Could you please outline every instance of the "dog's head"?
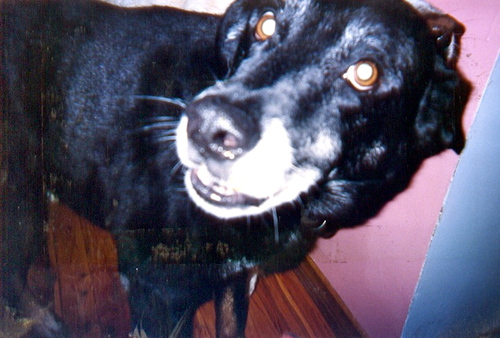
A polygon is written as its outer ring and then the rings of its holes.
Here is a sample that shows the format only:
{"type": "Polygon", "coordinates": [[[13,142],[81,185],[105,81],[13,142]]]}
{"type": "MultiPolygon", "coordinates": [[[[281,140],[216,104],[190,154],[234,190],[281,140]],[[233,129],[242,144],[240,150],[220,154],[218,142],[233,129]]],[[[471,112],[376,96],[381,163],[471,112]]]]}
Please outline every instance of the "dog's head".
{"type": "Polygon", "coordinates": [[[190,197],[203,210],[222,219],[243,217],[265,213],[286,204],[295,204],[303,210],[305,226],[323,225],[319,234],[333,231],[340,226],[356,224],[375,214],[382,205],[407,186],[410,178],[424,159],[450,147],[459,153],[465,143],[460,122],[466,93],[460,101],[456,91],[465,86],[453,65],[463,27],[452,18],[436,11],[429,13],[401,0],[242,0],[229,7],[220,27],[218,45],[222,63],[225,67],[225,78],[201,93],[187,108],[178,128],[177,141],[178,153],[187,170],[185,182],[190,197]]]}

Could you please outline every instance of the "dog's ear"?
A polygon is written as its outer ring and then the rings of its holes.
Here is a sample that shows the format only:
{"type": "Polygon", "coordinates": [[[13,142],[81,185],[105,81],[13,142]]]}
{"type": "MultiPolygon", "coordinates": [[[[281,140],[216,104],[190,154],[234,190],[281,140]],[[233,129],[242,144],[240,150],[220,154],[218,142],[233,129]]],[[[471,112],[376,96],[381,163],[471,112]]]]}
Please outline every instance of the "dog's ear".
{"type": "Polygon", "coordinates": [[[416,135],[414,149],[421,157],[421,159],[429,157],[449,148],[453,149],[456,153],[460,153],[465,144],[465,138],[462,125],[462,118],[464,109],[470,92],[471,86],[456,70],[448,68],[445,64],[443,58],[436,58],[435,65],[434,74],[420,102],[418,111],[415,122],[415,131],[416,135]]]}
{"type": "Polygon", "coordinates": [[[448,68],[455,68],[460,52],[460,40],[465,31],[465,27],[459,22],[451,16],[445,14],[441,15],[437,14],[430,14],[425,17],[427,22],[428,27],[431,33],[436,39],[438,51],[444,59],[448,68]]]}
{"type": "Polygon", "coordinates": [[[449,148],[458,153],[463,149],[465,142],[462,125],[463,111],[470,92],[471,86],[456,69],[456,65],[460,50],[460,39],[465,31],[464,26],[454,18],[440,11],[420,0],[405,0],[413,5],[426,22],[431,35],[435,40],[436,52],[433,75],[420,104],[416,119],[416,140],[415,149],[423,158],[431,156],[449,148]]]}
{"type": "Polygon", "coordinates": [[[465,31],[465,27],[453,17],[434,7],[424,0],[404,0],[413,7],[426,22],[431,33],[436,39],[438,50],[445,59],[446,63],[449,68],[454,68],[458,59],[460,48],[460,39],[465,31]]]}

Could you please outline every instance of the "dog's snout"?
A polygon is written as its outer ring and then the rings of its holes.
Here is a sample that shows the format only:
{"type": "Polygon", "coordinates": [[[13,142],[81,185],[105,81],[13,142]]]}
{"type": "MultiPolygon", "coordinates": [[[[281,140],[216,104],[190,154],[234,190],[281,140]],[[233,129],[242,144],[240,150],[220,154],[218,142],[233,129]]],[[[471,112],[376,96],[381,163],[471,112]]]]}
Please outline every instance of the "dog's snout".
{"type": "Polygon", "coordinates": [[[190,141],[195,145],[202,156],[214,158],[220,160],[232,160],[251,149],[256,132],[255,126],[249,121],[248,116],[245,111],[227,102],[223,98],[217,97],[207,97],[196,102],[189,106],[186,111],[188,118],[188,125],[187,130],[190,141]]]}

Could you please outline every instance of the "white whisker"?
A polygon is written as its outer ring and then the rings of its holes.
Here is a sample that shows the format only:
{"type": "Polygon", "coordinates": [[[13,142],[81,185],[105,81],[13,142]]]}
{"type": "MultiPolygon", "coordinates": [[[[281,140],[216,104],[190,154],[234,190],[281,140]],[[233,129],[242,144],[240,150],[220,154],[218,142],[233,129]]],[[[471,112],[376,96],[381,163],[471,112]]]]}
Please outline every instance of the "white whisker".
{"type": "Polygon", "coordinates": [[[179,106],[180,107],[185,109],[186,105],[181,98],[169,98],[157,96],[143,95],[135,95],[132,97],[143,100],[148,100],[162,102],[168,103],[179,106]]]}
{"type": "Polygon", "coordinates": [[[279,241],[279,229],[277,212],[275,207],[272,208],[272,213],[274,229],[274,238],[276,243],[280,242],[279,241]]]}
{"type": "Polygon", "coordinates": [[[152,116],[145,119],[145,121],[151,122],[154,123],[158,122],[177,121],[178,123],[178,117],[163,115],[159,116],[152,116]]]}
{"type": "Polygon", "coordinates": [[[300,196],[297,196],[296,200],[294,202],[299,205],[302,210],[303,208],[304,210],[305,206],[304,202],[300,196]]]}
{"type": "Polygon", "coordinates": [[[160,129],[172,129],[175,133],[175,128],[177,127],[178,123],[176,122],[172,122],[168,121],[170,122],[162,122],[146,125],[140,128],[146,132],[148,131],[160,129]]]}
{"type": "Polygon", "coordinates": [[[176,175],[182,168],[183,166],[181,162],[179,161],[177,161],[177,162],[172,168],[170,172],[172,176],[176,175]]]}
{"type": "Polygon", "coordinates": [[[165,149],[169,150],[174,151],[172,152],[176,153],[176,142],[172,142],[167,144],[167,148],[165,149]]]}
{"type": "Polygon", "coordinates": [[[159,143],[168,142],[172,142],[176,140],[176,136],[174,135],[167,135],[165,136],[160,136],[156,138],[155,137],[155,141],[159,143]]]}

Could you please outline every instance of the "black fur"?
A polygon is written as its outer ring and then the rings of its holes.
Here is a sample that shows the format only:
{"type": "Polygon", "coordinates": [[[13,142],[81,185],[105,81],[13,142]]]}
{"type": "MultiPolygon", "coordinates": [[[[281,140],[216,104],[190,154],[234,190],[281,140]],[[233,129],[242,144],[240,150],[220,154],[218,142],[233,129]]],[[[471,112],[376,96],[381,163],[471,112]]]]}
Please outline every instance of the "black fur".
{"type": "MultiPolygon", "coordinates": [[[[119,248],[120,270],[130,281],[129,295],[135,326],[143,327],[150,337],[172,333],[191,334],[190,318],[198,306],[215,295],[219,314],[229,294],[236,305],[234,314],[219,316],[217,325],[220,335],[243,335],[246,318],[249,281],[253,276],[294,268],[313,247],[318,236],[331,236],[341,227],[357,225],[375,214],[388,201],[405,188],[423,160],[450,147],[459,153],[464,144],[461,118],[469,87],[454,68],[450,44],[458,44],[464,28],[454,19],[438,12],[421,13],[401,0],[259,0],[240,0],[230,7],[224,17],[196,14],[165,8],[125,9],[94,2],[1,2],[2,112],[2,271],[4,298],[28,317],[32,314],[22,299],[29,297],[24,289],[27,269],[40,251],[49,192],[89,220],[113,232],[119,248]],[[348,68],[362,59],[376,63],[380,77],[370,89],[358,91],[344,76],[348,68]],[[263,42],[256,38],[255,26],[264,12],[274,11],[277,23],[275,35],[263,42]],[[164,254],[174,247],[180,254],[174,257],[164,254]],[[260,182],[270,172],[269,188],[260,182]],[[290,188],[296,196],[283,196],[290,188]],[[202,169],[210,172],[203,180],[202,169]]],[[[40,335],[60,335],[62,327],[48,314],[35,327],[40,335]]]]}

